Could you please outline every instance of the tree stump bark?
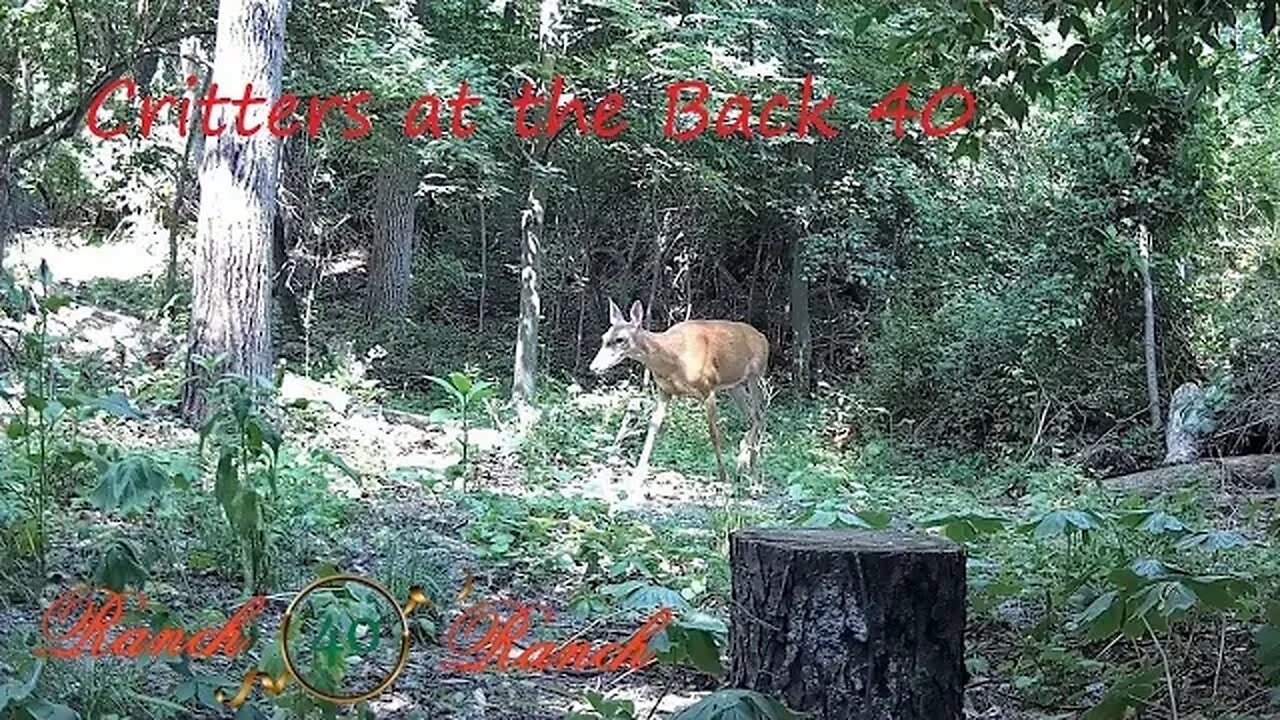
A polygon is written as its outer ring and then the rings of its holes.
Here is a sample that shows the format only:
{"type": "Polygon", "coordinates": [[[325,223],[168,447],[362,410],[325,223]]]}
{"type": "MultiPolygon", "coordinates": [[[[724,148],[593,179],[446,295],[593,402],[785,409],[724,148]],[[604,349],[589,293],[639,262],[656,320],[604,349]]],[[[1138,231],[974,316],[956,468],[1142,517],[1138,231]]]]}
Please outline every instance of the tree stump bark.
{"type": "Polygon", "coordinates": [[[964,664],[966,561],[963,547],[941,538],[884,531],[764,529],[737,531],[731,538],[732,594],[731,627],[732,685],[764,693],[817,720],[957,720],[962,717],[963,691],[967,679],[964,664]]]}

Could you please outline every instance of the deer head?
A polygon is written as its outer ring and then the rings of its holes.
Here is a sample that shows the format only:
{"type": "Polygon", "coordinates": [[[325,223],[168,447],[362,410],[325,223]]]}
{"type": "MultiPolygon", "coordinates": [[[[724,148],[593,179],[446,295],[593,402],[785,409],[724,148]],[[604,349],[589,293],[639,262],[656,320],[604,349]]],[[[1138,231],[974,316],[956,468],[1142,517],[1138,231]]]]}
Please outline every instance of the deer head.
{"type": "Polygon", "coordinates": [[[601,347],[590,365],[590,370],[597,374],[602,374],[627,358],[638,358],[635,338],[640,329],[644,312],[642,304],[637,300],[631,306],[629,320],[611,298],[609,304],[609,316],[610,326],[602,336],[601,347]]]}

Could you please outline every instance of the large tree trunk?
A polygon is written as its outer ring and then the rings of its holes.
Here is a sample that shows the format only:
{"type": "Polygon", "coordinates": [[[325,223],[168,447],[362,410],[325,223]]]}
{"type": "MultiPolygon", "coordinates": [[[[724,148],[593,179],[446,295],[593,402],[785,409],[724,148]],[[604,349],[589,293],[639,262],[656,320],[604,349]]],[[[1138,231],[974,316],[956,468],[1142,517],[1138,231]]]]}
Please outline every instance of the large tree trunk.
{"type": "MultiPolygon", "coordinates": [[[[228,103],[212,110],[211,125],[222,124],[229,129],[207,143],[200,174],[201,198],[193,272],[192,303],[187,381],[183,395],[183,415],[190,421],[201,422],[205,414],[205,389],[214,378],[206,377],[200,360],[222,355],[218,373],[235,373],[261,380],[270,380],[273,359],[270,323],[271,293],[271,243],[276,204],[279,139],[265,131],[243,137],[234,131],[238,109],[228,103]]],[[[255,94],[267,101],[246,113],[248,126],[266,125],[268,110],[280,96],[287,0],[220,0],[212,82],[223,88],[242,88],[251,83],[255,94]]]]}
{"type": "Polygon", "coordinates": [[[418,175],[415,156],[405,153],[400,153],[381,165],[376,177],[374,205],[375,217],[368,267],[368,280],[366,290],[366,315],[371,320],[403,318],[408,308],[413,242],[415,234],[414,219],[418,175]]]}
{"type": "Polygon", "coordinates": [[[817,720],[960,720],[963,707],[966,569],[964,548],[945,539],[893,532],[776,529],[737,531],[731,538],[732,597],[731,624],[732,685],[762,692],[817,720]]]}

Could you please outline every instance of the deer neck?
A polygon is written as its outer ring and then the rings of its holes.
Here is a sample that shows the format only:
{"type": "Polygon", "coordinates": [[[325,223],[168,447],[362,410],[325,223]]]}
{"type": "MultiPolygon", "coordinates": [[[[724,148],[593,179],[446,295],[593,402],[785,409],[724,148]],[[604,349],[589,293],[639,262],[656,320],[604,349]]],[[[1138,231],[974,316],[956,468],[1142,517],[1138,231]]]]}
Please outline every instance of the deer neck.
{"type": "Polygon", "coordinates": [[[654,375],[660,377],[668,377],[674,375],[679,365],[678,357],[674,349],[669,347],[665,333],[656,333],[641,329],[636,334],[635,346],[639,351],[637,359],[654,375]]]}

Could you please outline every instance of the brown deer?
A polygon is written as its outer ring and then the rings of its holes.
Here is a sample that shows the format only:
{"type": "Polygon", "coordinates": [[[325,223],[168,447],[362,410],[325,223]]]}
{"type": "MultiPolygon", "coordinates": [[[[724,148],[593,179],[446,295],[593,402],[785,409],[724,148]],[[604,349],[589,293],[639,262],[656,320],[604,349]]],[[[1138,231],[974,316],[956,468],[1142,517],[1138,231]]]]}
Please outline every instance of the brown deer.
{"type": "Polygon", "coordinates": [[[720,481],[727,482],[722,456],[722,440],[717,421],[716,392],[727,391],[749,421],[750,427],[740,446],[737,462],[739,471],[749,468],[753,481],[758,479],[758,459],[766,401],[763,381],[768,362],[769,344],[763,334],[747,323],[721,320],[689,320],[675,324],[663,332],[649,332],[641,327],[645,309],[639,301],[633,302],[628,319],[611,298],[609,302],[610,326],[603,335],[601,347],[589,368],[599,376],[625,359],[638,361],[650,371],[657,387],[657,399],[635,475],[637,481],[647,476],[649,460],[671,397],[693,397],[704,400],[710,436],[715,450],[720,481]]]}

